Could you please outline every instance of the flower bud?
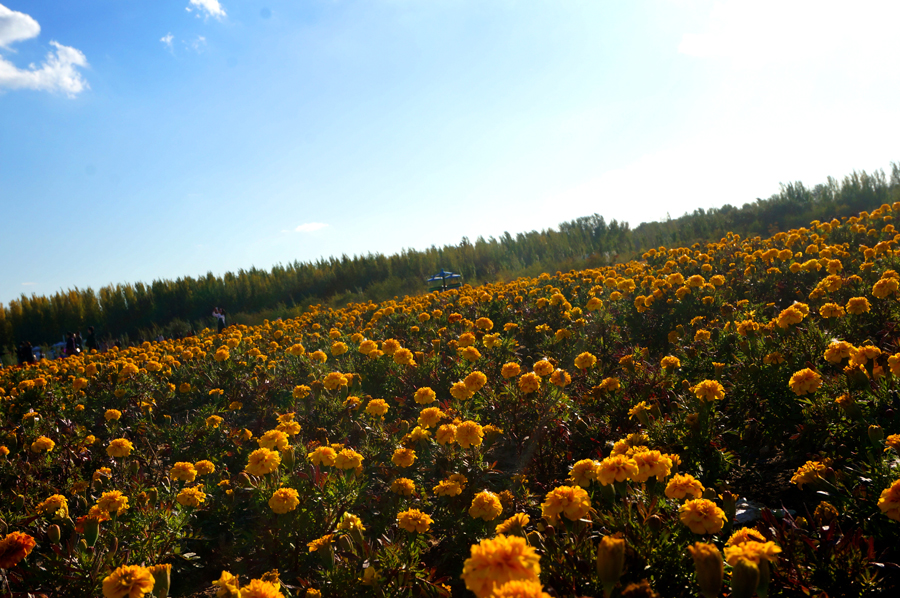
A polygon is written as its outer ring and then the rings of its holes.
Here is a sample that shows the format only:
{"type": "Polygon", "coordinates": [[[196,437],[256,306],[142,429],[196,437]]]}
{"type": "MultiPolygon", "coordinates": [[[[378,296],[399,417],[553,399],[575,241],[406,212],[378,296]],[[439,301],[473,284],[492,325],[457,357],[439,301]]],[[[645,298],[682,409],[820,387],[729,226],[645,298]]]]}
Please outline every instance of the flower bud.
{"type": "Polygon", "coordinates": [[[128,471],[132,476],[137,475],[137,474],[139,470],[139,465],[138,461],[135,460],[130,462],[128,467],[128,471]]]}
{"type": "Polygon", "coordinates": [[[281,451],[282,464],[283,463],[288,471],[292,471],[295,464],[293,447],[289,446],[281,451]]]}
{"type": "Polygon", "coordinates": [[[740,558],[733,568],[731,594],[731,598],[751,598],[756,591],[759,581],[759,569],[757,565],[751,561],[745,558],[740,558]]]}
{"type": "Polygon", "coordinates": [[[723,582],[724,570],[724,564],[721,554],[715,545],[697,542],[692,546],[688,548],[694,560],[697,581],[702,595],[706,598],[715,598],[719,596],[723,582]]]}
{"type": "Polygon", "coordinates": [[[158,499],[158,492],[157,488],[153,487],[149,488],[145,491],[148,499],[148,503],[152,505],[156,503],[158,499]]]}
{"type": "Polygon", "coordinates": [[[61,530],[59,526],[54,524],[47,527],[47,534],[50,541],[55,544],[59,542],[61,538],[61,530]]]}
{"type": "Polygon", "coordinates": [[[20,494],[16,496],[16,497],[14,505],[16,509],[16,510],[20,510],[24,508],[25,502],[25,497],[20,494]]]}
{"type": "Polygon", "coordinates": [[[171,564],[160,564],[149,567],[149,569],[154,579],[153,591],[157,598],[167,598],[170,585],[171,564]]]}
{"type": "Polygon", "coordinates": [[[880,447],[885,436],[883,430],[880,426],[876,425],[870,425],[868,428],[868,436],[870,441],[876,448],[880,447]]]}
{"type": "Polygon", "coordinates": [[[596,562],[598,574],[604,588],[604,593],[607,598],[611,595],[612,591],[622,574],[624,569],[625,551],[625,543],[624,539],[611,536],[604,536],[598,546],[596,562]]]}
{"type": "Polygon", "coordinates": [[[100,522],[92,518],[86,520],[84,523],[84,540],[88,547],[93,547],[98,540],[100,528],[100,522]]]}

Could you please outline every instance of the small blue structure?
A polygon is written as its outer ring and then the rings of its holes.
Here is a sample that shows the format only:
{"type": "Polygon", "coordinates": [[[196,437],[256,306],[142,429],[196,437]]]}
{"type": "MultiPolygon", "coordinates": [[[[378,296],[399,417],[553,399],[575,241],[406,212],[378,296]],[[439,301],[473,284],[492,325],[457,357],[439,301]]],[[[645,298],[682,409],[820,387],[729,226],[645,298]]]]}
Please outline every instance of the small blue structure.
{"type": "Polygon", "coordinates": [[[462,276],[459,274],[445,271],[443,268],[439,272],[425,281],[429,284],[429,291],[445,291],[443,290],[458,288],[462,286],[462,276]]]}

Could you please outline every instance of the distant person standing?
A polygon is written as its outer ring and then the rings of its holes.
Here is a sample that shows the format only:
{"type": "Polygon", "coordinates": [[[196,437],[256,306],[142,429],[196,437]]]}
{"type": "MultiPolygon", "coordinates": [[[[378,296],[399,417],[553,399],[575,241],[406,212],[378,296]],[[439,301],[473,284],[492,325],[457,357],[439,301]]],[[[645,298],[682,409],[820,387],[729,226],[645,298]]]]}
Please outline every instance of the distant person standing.
{"type": "Polygon", "coordinates": [[[89,352],[92,351],[97,351],[99,348],[95,333],[93,325],[88,328],[87,336],[85,340],[85,344],[89,352]]]}
{"type": "Polygon", "coordinates": [[[223,331],[226,326],[225,319],[225,311],[223,308],[215,307],[214,306],[213,315],[216,319],[217,328],[217,332],[220,333],[223,331]]]}
{"type": "Polygon", "coordinates": [[[83,352],[84,343],[80,331],[75,333],[74,341],[76,354],[79,354],[83,352]]]}
{"type": "Polygon", "coordinates": [[[65,350],[65,354],[68,358],[76,354],[76,349],[75,338],[74,334],[70,332],[66,332],[65,350]]]}

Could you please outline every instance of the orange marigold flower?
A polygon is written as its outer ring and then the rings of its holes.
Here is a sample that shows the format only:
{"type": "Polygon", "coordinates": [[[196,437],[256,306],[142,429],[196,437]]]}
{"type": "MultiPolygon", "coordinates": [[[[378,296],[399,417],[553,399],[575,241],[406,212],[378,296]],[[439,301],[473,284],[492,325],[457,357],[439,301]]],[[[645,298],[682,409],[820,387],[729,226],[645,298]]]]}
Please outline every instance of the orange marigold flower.
{"type": "Polygon", "coordinates": [[[277,470],[281,461],[281,456],[279,452],[264,448],[260,448],[252,452],[249,457],[246,471],[252,475],[266,475],[277,470]]]}
{"type": "Polygon", "coordinates": [[[494,538],[488,538],[471,547],[471,556],[465,561],[462,576],[467,588],[479,598],[487,598],[493,595],[495,589],[510,581],[524,581],[539,582],[540,568],[539,562],[540,558],[535,549],[527,544],[526,539],[516,536],[499,535],[494,538]]]}
{"type": "Polygon", "coordinates": [[[429,387],[423,387],[416,390],[414,397],[415,402],[419,404],[428,404],[434,402],[436,399],[436,393],[429,387]]]}
{"type": "Polygon", "coordinates": [[[810,484],[822,479],[828,468],[827,463],[819,461],[808,461],[802,465],[792,477],[791,482],[796,484],[802,489],[804,484],[810,484]]]}
{"type": "Polygon", "coordinates": [[[174,480],[179,480],[187,482],[193,482],[197,474],[197,470],[193,464],[189,462],[176,462],[170,470],[170,477],[174,480]]]}
{"type": "Polygon", "coordinates": [[[269,507],[277,514],[283,514],[295,510],[299,503],[299,495],[296,489],[290,488],[280,488],[273,493],[268,502],[269,507]]]}
{"type": "Polygon", "coordinates": [[[502,512],[502,506],[497,494],[484,490],[476,495],[473,500],[469,509],[470,516],[475,519],[481,518],[485,521],[489,521],[497,518],[502,512]]]}
{"type": "Polygon", "coordinates": [[[140,598],[153,591],[155,583],[154,577],[148,568],[136,565],[125,565],[119,567],[103,580],[102,586],[104,598],[140,598]]]}
{"type": "Polygon", "coordinates": [[[597,468],[597,478],[604,486],[617,482],[621,482],[627,479],[631,479],[638,475],[639,471],[637,464],[633,459],[623,454],[617,454],[606,458],[601,461],[597,468]]]}
{"type": "Polygon", "coordinates": [[[574,362],[576,367],[583,370],[592,367],[596,364],[597,359],[594,355],[588,352],[583,352],[576,357],[574,362]]]}
{"type": "Polygon", "coordinates": [[[541,385],[541,378],[537,373],[531,372],[523,375],[518,379],[518,388],[525,394],[529,394],[538,390],[541,385]]]}
{"type": "Polygon", "coordinates": [[[694,533],[699,534],[706,534],[717,533],[722,530],[726,519],[724,511],[713,502],[709,500],[700,498],[686,501],[680,508],[679,513],[680,520],[694,533]]]}
{"type": "Polygon", "coordinates": [[[406,448],[399,448],[394,451],[391,461],[396,465],[403,468],[410,467],[416,459],[416,454],[414,450],[406,448]]]}
{"type": "Polygon", "coordinates": [[[342,449],[337,455],[335,459],[335,467],[345,470],[350,469],[356,469],[362,466],[363,456],[357,452],[351,449],[342,449]]]}
{"type": "Polygon", "coordinates": [[[682,499],[689,494],[694,498],[701,498],[704,490],[703,485],[695,478],[688,474],[676,474],[668,483],[665,490],[665,495],[670,498],[675,499],[682,499]]]}
{"type": "Polygon", "coordinates": [[[879,509],[888,517],[896,521],[900,521],[900,478],[892,483],[890,487],[882,491],[878,503],[879,509]]]}
{"type": "Polygon", "coordinates": [[[710,402],[714,400],[720,400],[724,398],[725,394],[724,388],[718,381],[712,380],[705,380],[690,388],[691,390],[698,399],[704,402],[710,402]]]}
{"type": "Polygon", "coordinates": [[[473,421],[464,421],[456,427],[456,442],[463,448],[469,448],[472,446],[481,446],[484,434],[482,426],[473,421]]]}
{"type": "Polygon", "coordinates": [[[423,533],[427,532],[433,520],[430,516],[417,509],[409,509],[398,514],[398,524],[400,528],[412,533],[423,533]]]}
{"type": "Polygon", "coordinates": [[[502,366],[501,371],[501,376],[506,379],[514,378],[519,375],[521,369],[519,365],[513,362],[508,362],[502,366]]]}
{"type": "Polygon", "coordinates": [[[0,569],[9,569],[13,567],[29,555],[37,543],[32,536],[22,532],[14,531],[5,536],[0,542],[0,569]]]}
{"type": "Polygon", "coordinates": [[[810,368],[805,368],[793,374],[789,382],[790,389],[798,396],[813,393],[821,386],[821,376],[810,368]]]}
{"type": "Polygon", "coordinates": [[[128,440],[124,438],[118,438],[111,441],[106,450],[108,456],[116,458],[129,456],[129,455],[133,449],[133,444],[128,440]]]}
{"type": "Polygon", "coordinates": [[[556,521],[560,514],[573,521],[584,518],[590,511],[591,503],[587,493],[584,489],[578,486],[561,486],[549,492],[541,506],[543,516],[551,521],[556,521]]]}

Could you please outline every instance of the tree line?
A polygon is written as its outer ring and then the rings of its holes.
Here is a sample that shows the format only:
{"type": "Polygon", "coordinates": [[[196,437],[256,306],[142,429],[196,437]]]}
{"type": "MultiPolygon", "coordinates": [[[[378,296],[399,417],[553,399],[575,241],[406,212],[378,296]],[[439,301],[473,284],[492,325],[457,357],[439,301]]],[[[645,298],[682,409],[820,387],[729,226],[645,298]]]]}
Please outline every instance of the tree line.
{"type": "Polygon", "coordinates": [[[372,254],[323,258],[314,261],[279,264],[268,270],[254,268],[216,275],[108,285],[98,289],[72,289],[48,295],[23,295],[0,308],[0,346],[9,351],[16,342],[55,343],[67,331],[83,330],[93,324],[100,338],[151,338],[161,333],[170,336],[212,325],[212,306],[225,306],[234,321],[254,322],[266,317],[295,315],[312,303],[344,304],[350,301],[378,300],[424,291],[424,280],[442,268],[463,274],[464,280],[473,284],[533,275],[543,272],[605,265],[636,256],[653,246],[682,246],[717,240],[732,231],[743,236],[762,235],[807,225],[811,220],[847,216],[900,200],[900,164],[892,163],[890,177],[883,172],[854,172],[840,181],[829,177],[826,182],[809,188],[800,182],[784,184],[776,195],[737,207],[725,205],[631,228],[627,222],[609,221],[597,213],[542,230],[474,240],[463,237],[459,244],[418,250],[408,249],[392,255],[372,254]]]}

